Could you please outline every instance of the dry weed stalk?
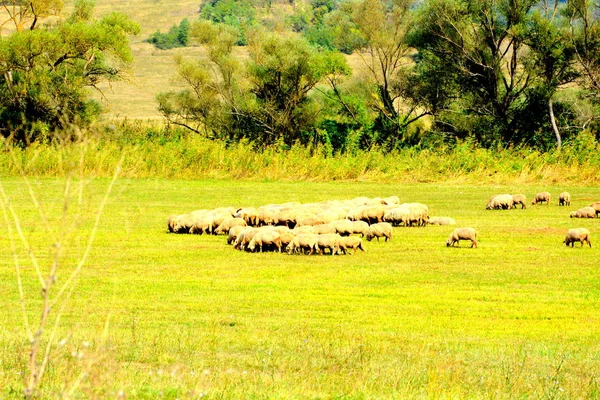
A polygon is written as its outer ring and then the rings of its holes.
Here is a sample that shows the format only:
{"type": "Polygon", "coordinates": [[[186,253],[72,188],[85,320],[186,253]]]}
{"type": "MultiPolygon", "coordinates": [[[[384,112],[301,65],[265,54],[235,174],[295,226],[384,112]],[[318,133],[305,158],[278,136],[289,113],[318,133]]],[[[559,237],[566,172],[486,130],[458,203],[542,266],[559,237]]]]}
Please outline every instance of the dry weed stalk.
{"type": "MultiPolygon", "coordinates": [[[[58,273],[60,269],[64,249],[68,244],[67,238],[77,227],[81,218],[75,218],[75,222],[69,223],[69,213],[71,204],[75,200],[80,209],[83,203],[83,193],[85,185],[83,155],[86,150],[82,150],[81,157],[66,177],[59,229],[53,229],[49,219],[33,188],[25,168],[21,167],[21,174],[34,206],[38,213],[47,233],[55,235],[52,251],[52,260],[48,272],[44,272],[30,242],[24,232],[22,223],[1,181],[0,182],[0,203],[6,224],[12,251],[21,308],[26,335],[29,343],[28,371],[25,375],[24,395],[27,400],[39,396],[43,377],[51,357],[51,351],[58,343],[57,337],[62,317],[76,286],[79,275],[89,256],[99,226],[100,220],[120,171],[121,159],[110,181],[98,208],[95,213],[94,223],[83,252],[76,265],[64,282],[58,285],[58,273]],[[27,311],[28,296],[25,292],[24,279],[24,268],[19,258],[18,243],[23,246],[34,268],[36,277],[40,284],[42,302],[41,315],[38,321],[31,321],[27,311]],[[76,169],[79,176],[77,182],[73,174],[76,169]]],[[[83,371],[64,394],[68,397],[77,389],[85,376],[83,371]]],[[[106,337],[109,319],[107,317],[103,337],[106,337]]],[[[14,159],[15,165],[19,163],[14,159]]]]}

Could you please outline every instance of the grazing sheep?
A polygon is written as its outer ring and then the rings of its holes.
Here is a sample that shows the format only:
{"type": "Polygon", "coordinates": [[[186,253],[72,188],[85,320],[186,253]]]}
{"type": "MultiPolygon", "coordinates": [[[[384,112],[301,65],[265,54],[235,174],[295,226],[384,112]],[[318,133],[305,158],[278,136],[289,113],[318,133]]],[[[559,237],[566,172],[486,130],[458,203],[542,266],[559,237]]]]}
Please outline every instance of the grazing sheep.
{"type": "Polygon", "coordinates": [[[456,244],[460,247],[460,240],[470,240],[472,243],[471,248],[477,248],[477,231],[473,228],[457,228],[451,233],[446,242],[446,246],[450,247],[456,244]]]}
{"type": "Polygon", "coordinates": [[[385,204],[390,205],[398,205],[400,201],[399,197],[394,195],[395,196],[390,196],[383,199],[385,204]]]}
{"type": "Polygon", "coordinates": [[[309,216],[298,219],[296,224],[295,227],[308,226],[313,226],[323,224],[323,221],[321,220],[315,215],[316,216],[309,216]]]}
{"type": "Polygon", "coordinates": [[[322,225],[311,226],[309,225],[304,225],[306,226],[295,227],[292,231],[296,234],[309,234],[318,233],[314,230],[318,227],[324,226],[322,225]]]}
{"type": "Polygon", "coordinates": [[[233,217],[240,218],[244,219],[248,225],[253,226],[259,226],[260,212],[256,208],[252,207],[247,208],[240,208],[234,213],[233,217]]]}
{"type": "Polygon", "coordinates": [[[381,205],[376,206],[366,206],[361,209],[356,220],[360,220],[364,221],[368,223],[373,223],[382,222],[385,211],[385,208],[381,205]]]}
{"type": "Polygon", "coordinates": [[[228,234],[229,229],[235,226],[247,226],[247,225],[246,221],[242,218],[230,218],[225,220],[215,229],[213,233],[216,235],[223,234],[228,234]]]}
{"type": "Polygon", "coordinates": [[[563,192],[559,194],[559,200],[558,205],[561,206],[570,206],[570,204],[571,196],[569,192],[563,192]]]}
{"type": "Polygon", "coordinates": [[[177,222],[178,215],[170,215],[167,220],[167,232],[172,233],[174,232],[174,229],[177,222]]]}
{"type": "Polygon", "coordinates": [[[254,236],[259,232],[259,228],[246,227],[238,236],[234,243],[233,247],[238,250],[244,251],[254,236]]]}
{"type": "Polygon", "coordinates": [[[509,194],[502,194],[500,195],[496,195],[491,197],[488,201],[486,208],[488,210],[495,209],[493,210],[506,209],[512,209],[514,205],[513,196],[509,194]]]}
{"type": "Polygon", "coordinates": [[[600,214],[600,202],[595,202],[591,204],[590,207],[594,209],[596,213],[596,215],[600,214]]]}
{"type": "Polygon", "coordinates": [[[247,229],[247,226],[235,226],[231,228],[230,227],[228,234],[227,240],[227,244],[230,245],[236,241],[236,240],[242,232],[246,229],[247,229]]]}
{"type": "Polygon", "coordinates": [[[339,251],[339,244],[341,236],[335,233],[327,234],[318,235],[317,243],[317,247],[319,254],[325,254],[325,249],[329,249],[331,255],[336,255],[339,251]]]}
{"type": "Polygon", "coordinates": [[[207,216],[197,218],[191,227],[189,231],[192,234],[212,234],[213,232],[214,221],[214,217],[210,215],[205,215],[207,216]]]}
{"type": "Polygon", "coordinates": [[[514,194],[516,195],[512,195],[513,203],[513,208],[517,208],[515,207],[519,204],[522,205],[522,209],[525,209],[526,207],[527,199],[525,195],[521,194],[514,194]]]}
{"type": "Polygon", "coordinates": [[[570,217],[573,218],[595,218],[596,216],[596,210],[593,209],[595,208],[589,207],[584,207],[576,211],[571,212],[570,217]]]}
{"type": "Polygon", "coordinates": [[[537,194],[532,202],[532,205],[540,204],[544,202],[546,202],[546,204],[550,204],[551,195],[549,192],[545,192],[545,191],[537,194]]]}
{"type": "Polygon", "coordinates": [[[385,242],[392,239],[392,224],[385,222],[380,222],[382,223],[377,223],[370,226],[366,234],[366,239],[370,242],[375,236],[379,242],[380,237],[385,237],[385,242]]]}
{"type": "Polygon", "coordinates": [[[341,236],[348,236],[352,235],[353,231],[353,221],[346,219],[342,219],[334,221],[329,224],[334,227],[335,231],[341,236]]]}
{"type": "Polygon", "coordinates": [[[191,214],[184,214],[180,215],[176,218],[174,222],[173,233],[178,233],[180,234],[185,233],[189,233],[190,228],[192,227],[197,217],[190,213],[191,214]]]}
{"type": "Polygon", "coordinates": [[[297,253],[301,251],[306,252],[304,251],[310,250],[309,255],[312,255],[317,249],[318,235],[314,234],[298,234],[291,241],[286,248],[287,253],[290,254],[297,253]]]}
{"type": "Polygon", "coordinates": [[[275,246],[281,254],[282,241],[280,235],[277,231],[273,230],[264,230],[256,233],[248,245],[248,249],[252,252],[254,252],[258,246],[258,252],[262,252],[264,246],[275,246]]]}
{"type": "Polygon", "coordinates": [[[448,217],[431,217],[428,222],[428,224],[433,225],[455,225],[456,221],[452,218],[448,217]]]}
{"type": "MultiPolygon", "coordinates": [[[[406,226],[410,224],[412,212],[411,209],[405,206],[398,206],[393,208],[388,209],[385,211],[383,220],[390,223],[394,226],[398,226],[402,224],[406,226]]],[[[418,220],[418,217],[415,218],[418,220]]]]}
{"type": "Polygon", "coordinates": [[[363,237],[365,236],[368,230],[369,226],[369,224],[363,221],[353,221],[353,234],[359,234],[363,237]]]}
{"type": "Polygon", "coordinates": [[[569,229],[567,233],[563,242],[568,247],[570,244],[573,248],[575,242],[580,242],[582,248],[587,241],[587,243],[591,249],[592,246],[590,240],[590,233],[587,229],[583,228],[576,228],[572,229],[569,229]]]}
{"type": "Polygon", "coordinates": [[[341,252],[347,255],[350,248],[354,250],[353,254],[355,254],[359,249],[364,252],[366,251],[363,247],[361,238],[354,236],[350,236],[346,237],[341,237],[339,243],[339,247],[341,252]]]}

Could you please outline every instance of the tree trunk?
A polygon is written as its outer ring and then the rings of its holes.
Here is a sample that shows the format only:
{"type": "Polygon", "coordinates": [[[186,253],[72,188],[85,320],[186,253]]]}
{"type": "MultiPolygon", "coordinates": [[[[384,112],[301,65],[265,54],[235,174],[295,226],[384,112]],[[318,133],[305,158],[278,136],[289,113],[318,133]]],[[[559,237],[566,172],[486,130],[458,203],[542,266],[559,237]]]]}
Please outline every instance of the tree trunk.
{"type": "Polygon", "coordinates": [[[557,148],[560,149],[562,144],[560,133],[557,126],[553,110],[553,106],[552,99],[549,99],[549,115],[553,130],[555,134],[557,142],[557,148]]]}

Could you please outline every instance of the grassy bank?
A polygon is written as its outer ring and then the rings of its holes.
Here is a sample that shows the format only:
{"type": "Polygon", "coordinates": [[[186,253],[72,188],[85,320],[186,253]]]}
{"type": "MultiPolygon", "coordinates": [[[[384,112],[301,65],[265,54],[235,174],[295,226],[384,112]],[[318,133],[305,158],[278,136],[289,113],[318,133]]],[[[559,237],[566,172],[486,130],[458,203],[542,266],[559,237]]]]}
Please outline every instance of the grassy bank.
{"type": "Polygon", "coordinates": [[[258,152],[246,143],[225,144],[219,141],[212,141],[177,130],[165,130],[161,127],[139,128],[123,125],[107,133],[78,142],[65,145],[37,144],[24,149],[13,147],[0,153],[0,175],[15,176],[24,171],[35,176],[63,176],[76,162],[90,176],[109,177],[123,157],[121,176],[135,178],[169,178],[192,179],[202,178],[295,181],[359,181],[411,183],[420,182],[446,182],[480,184],[534,183],[579,185],[600,183],[598,171],[600,164],[600,146],[591,136],[584,133],[558,150],[545,153],[530,149],[484,149],[467,142],[433,148],[423,147],[410,148],[390,153],[374,150],[368,152],[359,150],[333,156],[323,147],[296,147],[286,150],[272,148],[258,152]]]}
{"type": "MultiPolygon", "coordinates": [[[[600,199],[598,186],[571,186],[572,207],[536,206],[523,210],[485,211],[485,204],[490,194],[523,192],[530,197],[543,188],[556,195],[565,188],[559,185],[511,185],[413,184],[394,182],[285,182],[200,179],[119,179],[103,212],[93,247],[58,326],[43,384],[42,397],[105,398],[518,398],[597,398],[600,358],[598,314],[600,287],[597,271],[597,220],[569,220],[569,211],[600,199]],[[403,200],[428,203],[433,215],[453,216],[460,226],[473,226],[480,231],[480,248],[445,248],[448,227],[395,228],[393,242],[366,242],[367,253],[339,257],[241,253],[227,246],[223,237],[166,234],[166,215],[202,208],[259,205],[292,200],[301,202],[394,194],[403,200]],[[593,248],[566,248],[561,242],[567,229],[576,225],[591,229],[593,248]]],[[[52,249],[61,226],[73,226],[65,240],[57,282],[62,283],[85,251],[99,205],[110,181],[104,178],[85,179],[66,190],[64,178],[39,178],[29,181],[41,212],[34,205],[22,178],[4,177],[1,181],[43,271],[53,264],[52,249]],[[65,193],[71,193],[66,220],[63,216],[65,193]]],[[[21,398],[28,351],[12,256],[5,252],[0,270],[0,290],[2,294],[0,346],[0,397],[21,398]]],[[[27,249],[18,244],[16,251],[24,272],[25,311],[33,323],[40,316],[40,290],[27,249]]],[[[7,235],[2,234],[0,244],[9,250],[7,235]]]]}

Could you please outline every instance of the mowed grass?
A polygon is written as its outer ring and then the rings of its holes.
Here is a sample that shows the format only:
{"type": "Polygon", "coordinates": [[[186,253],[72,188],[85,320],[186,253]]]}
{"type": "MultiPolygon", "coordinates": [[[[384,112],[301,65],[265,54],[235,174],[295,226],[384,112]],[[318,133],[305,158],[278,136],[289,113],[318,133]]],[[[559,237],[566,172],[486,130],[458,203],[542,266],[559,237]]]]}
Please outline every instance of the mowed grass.
{"type": "MultiPolygon", "coordinates": [[[[599,220],[570,220],[568,212],[600,199],[599,187],[472,186],[436,184],[327,183],[213,180],[119,179],[104,212],[94,246],[63,316],[44,381],[42,397],[52,397],[73,389],[74,397],[181,398],[408,398],[598,398],[597,376],[600,372],[600,327],[599,220]],[[392,242],[366,242],[366,253],[344,256],[294,256],[273,253],[253,254],[234,251],[222,237],[166,234],[167,215],[220,206],[254,206],[291,201],[306,202],[364,196],[398,195],[402,201],[428,203],[432,215],[454,217],[459,226],[474,226],[480,233],[479,249],[445,247],[445,240],[454,227],[395,228],[392,242]],[[485,203],[492,193],[525,193],[530,198],[543,188],[555,195],[551,205],[530,206],[525,210],[485,211],[485,203]],[[568,228],[585,227],[591,230],[593,248],[567,248],[561,243],[568,228]],[[558,207],[556,197],[565,188],[573,194],[572,207],[558,207]]],[[[0,242],[4,250],[0,279],[3,303],[0,312],[0,377],[1,397],[19,397],[27,364],[28,346],[20,310],[13,258],[5,227],[0,242]]],[[[63,180],[47,178],[30,181],[53,231],[48,233],[20,178],[4,178],[1,182],[42,265],[51,265],[51,248],[60,224],[65,188],[63,180]]],[[[63,283],[83,252],[98,205],[109,180],[94,179],[79,193],[73,185],[67,226],[78,220],[76,228],[68,233],[56,285],[63,283]]],[[[17,251],[25,273],[26,310],[33,322],[40,316],[39,286],[22,245],[17,251]]]]}

